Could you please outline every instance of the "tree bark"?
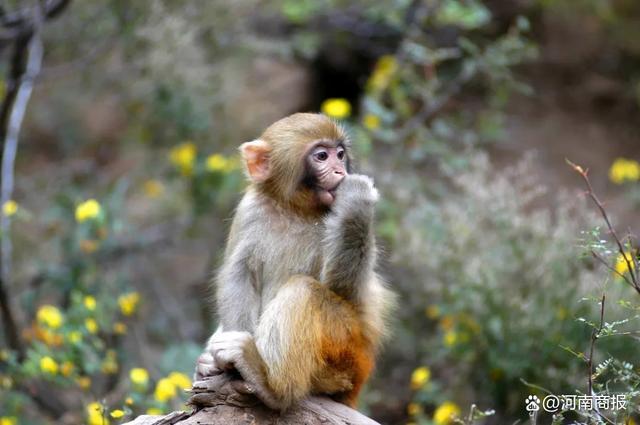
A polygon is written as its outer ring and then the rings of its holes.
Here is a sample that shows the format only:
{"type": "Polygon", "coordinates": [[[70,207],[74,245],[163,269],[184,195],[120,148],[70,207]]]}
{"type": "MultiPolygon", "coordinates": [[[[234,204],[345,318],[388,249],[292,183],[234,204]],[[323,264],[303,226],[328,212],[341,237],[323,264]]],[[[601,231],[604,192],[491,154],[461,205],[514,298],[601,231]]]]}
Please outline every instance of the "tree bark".
{"type": "Polygon", "coordinates": [[[233,425],[250,424],[254,425],[289,424],[321,425],[379,425],[379,424],[345,405],[334,401],[329,398],[312,396],[302,401],[283,413],[272,410],[263,405],[254,396],[238,393],[234,388],[233,381],[222,384],[214,384],[208,385],[201,381],[194,384],[193,395],[189,402],[195,409],[191,412],[176,412],[163,416],[155,416],[143,415],[124,425],[233,425]]]}

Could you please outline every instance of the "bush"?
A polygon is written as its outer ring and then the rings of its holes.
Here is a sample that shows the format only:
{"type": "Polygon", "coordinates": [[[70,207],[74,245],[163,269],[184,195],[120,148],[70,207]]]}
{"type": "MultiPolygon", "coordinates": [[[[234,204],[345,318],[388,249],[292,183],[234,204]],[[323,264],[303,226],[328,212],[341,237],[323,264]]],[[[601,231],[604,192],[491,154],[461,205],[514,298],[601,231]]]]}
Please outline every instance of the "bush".
{"type": "Polygon", "coordinates": [[[591,305],[578,302],[583,293],[596,285],[602,274],[590,269],[578,256],[576,235],[594,222],[581,203],[567,203],[568,193],[554,194],[558,207],[552,212],[537,205],[547,193],[537,183],[530,161],[524,161],[503,174],[492,173],[486,155],[477,155],[470,160],[468,169],[463,172],[446,169],[456,193],[441,199],[414,198],[402,223],[394,247],[395,260],[410,265],[422,279],[422,285],[404,290],[414,292],[404,318],[423,316],[422,320],[415,320],[411,331],[422,336],[414,342],[423,363],[439,373],[434,378],[448,382],[446,390],[433,392],[420,388],[413,401],[429,405],[438,404],[455,395],[456,401],[461,404],[471,401],[494,408],[507,417],[522,416],[524,399],[534,391],[522,381],[549,384],[557,395],[573,390],[584,375],[583,368],[563,346],[581,351],[589,337],[588,330],[574,318],[590,315],[593,310],[591,305]]]}

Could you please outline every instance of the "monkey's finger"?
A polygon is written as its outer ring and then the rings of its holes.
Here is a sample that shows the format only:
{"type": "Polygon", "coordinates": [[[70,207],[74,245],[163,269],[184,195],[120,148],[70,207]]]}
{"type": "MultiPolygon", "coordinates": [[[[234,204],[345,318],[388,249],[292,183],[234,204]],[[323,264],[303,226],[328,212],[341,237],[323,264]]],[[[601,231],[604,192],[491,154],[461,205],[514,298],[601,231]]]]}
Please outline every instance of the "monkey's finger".
{"type": "MultiPolygon", "coordinates": [[[[219,370],[219,368],[217,368],[213,354],[206,352],[204,353],[198,357],[197,361],[197,365],[202,367],[202,368],[214,370],[219,370]]],[[[217,372],[221,374],[221,371],[217,372]]]]}
{"type": "Polygon", "coordinates": [[[207,377],[215,376],[223,373],[224,372],[214,365],[197,364],[194,376],[195,381],[201,380],[207,377]]]}
{"type": "Polygon", "coordinates": [[[232,384],[233,389],[239,393],[247,395],[251,395],[256,393],[256,388],[251,384],[246,381],[242,380],[233,380],[235,381],[231,381],[231,386],[232,384]]]}
{"type": "Polygon", "coordinates": [[[216,376],[210,377],[197,381],[192,384],[192,391],[196,393],[205,392],[212,392],[218,390],[230,380],[227,375],[222,374],[216,376]]]}
{"type": "Polygon", "coordinates": [[[214,355],[215,362],[218,367],[223,370],[231,370],[236,369],[235,364],[237,360],[242,358],[242,351],[234,347],[234,349],[224,349],[216,351],[214,355]]]}
{"type": "Polygon", "coordinates": [[[224,372],[219,368],[218,368],[212,355],[208,353],[205,353],[198,358],[196,365],[195,376],[195,381],[205,377],[209,376],[218,375],[224,372]]]}

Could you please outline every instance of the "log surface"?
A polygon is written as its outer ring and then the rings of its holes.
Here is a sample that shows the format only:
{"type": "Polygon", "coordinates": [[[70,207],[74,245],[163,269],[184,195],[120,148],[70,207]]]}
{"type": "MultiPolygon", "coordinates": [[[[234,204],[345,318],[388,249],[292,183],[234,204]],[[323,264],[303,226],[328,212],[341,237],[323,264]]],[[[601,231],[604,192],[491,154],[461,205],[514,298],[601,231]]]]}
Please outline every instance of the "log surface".
{"type": "Polygon", "coordinates": [[[260,403],[254,396],[238,392],[232,382],[228,382],[221,385],[217,383],[208,383],[202,381],[194,383],[193,395],[189,402],[195,409],[191,412],[176,412],[163,416],[155,416],[143,415],[124,425],[238,425],[242,424],[263,425],[277,424],[336,425],[379,425],[378,423],[343,404],[334,401],[329,398],[312,396],[302,401],[283,413],[272,410],[260,403]]]}

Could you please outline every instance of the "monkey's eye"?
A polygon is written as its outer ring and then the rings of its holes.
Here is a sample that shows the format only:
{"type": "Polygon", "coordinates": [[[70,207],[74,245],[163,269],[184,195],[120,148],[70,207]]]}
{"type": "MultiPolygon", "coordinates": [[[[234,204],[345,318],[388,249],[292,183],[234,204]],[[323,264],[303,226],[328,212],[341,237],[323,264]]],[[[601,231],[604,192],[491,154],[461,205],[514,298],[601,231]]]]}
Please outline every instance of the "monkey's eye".
{"type": "Polygon", "coordinates": [[[316,159],[320,161],[326,161],[328,158],[328,153],[325,151],[321,151],[314,154],[315,159],[316,159]]]}
{"type": "Polygon", "coordinates": [[[337,152],[337,156],[339,160],[343,160],[345,155],[345,151],[344,150],[340,150],[337,152]]]}

